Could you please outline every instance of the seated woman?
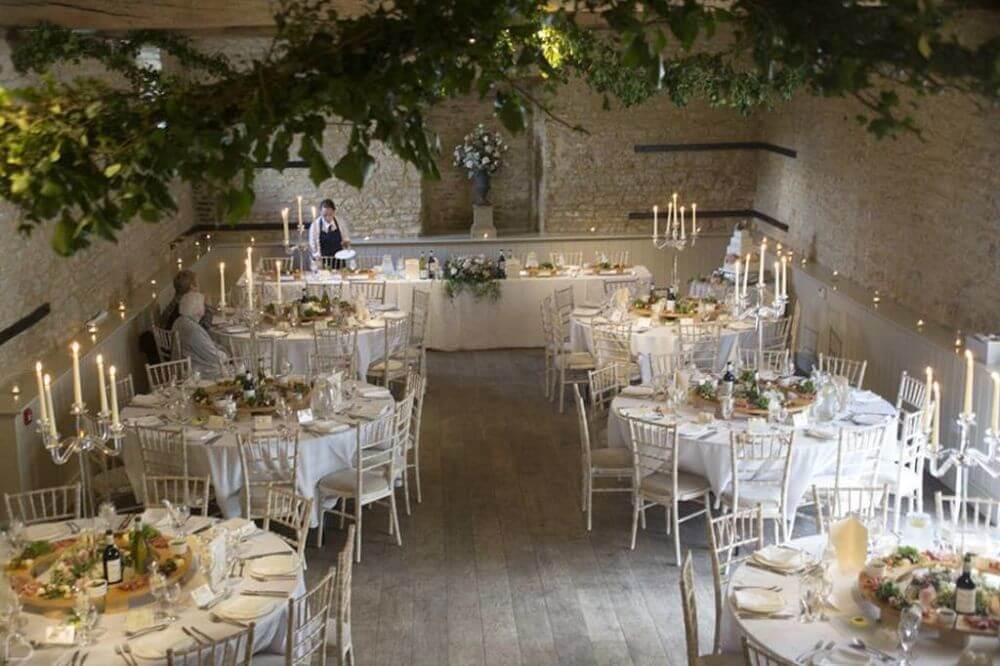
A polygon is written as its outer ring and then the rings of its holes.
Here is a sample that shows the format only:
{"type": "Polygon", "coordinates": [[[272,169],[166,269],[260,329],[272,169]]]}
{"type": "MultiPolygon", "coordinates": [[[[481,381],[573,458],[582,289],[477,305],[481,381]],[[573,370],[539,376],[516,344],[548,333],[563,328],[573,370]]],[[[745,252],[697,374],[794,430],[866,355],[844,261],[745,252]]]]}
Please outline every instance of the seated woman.
{"type": "Polygon", "coordinates": [[[212,339],[200,322],[205,313],[204,295],[196,291],[190,291],[181,297],[178,303],[178,316],[173,325],[172,330],[178,332],[180,340],[179,349],[174,349],[173,360],[179,360],[186,357],[191,358],[192,370],[199,372],[202,378],[213,379],[218,378],[221,364],[227,360],[228,356],[212,339]]]}

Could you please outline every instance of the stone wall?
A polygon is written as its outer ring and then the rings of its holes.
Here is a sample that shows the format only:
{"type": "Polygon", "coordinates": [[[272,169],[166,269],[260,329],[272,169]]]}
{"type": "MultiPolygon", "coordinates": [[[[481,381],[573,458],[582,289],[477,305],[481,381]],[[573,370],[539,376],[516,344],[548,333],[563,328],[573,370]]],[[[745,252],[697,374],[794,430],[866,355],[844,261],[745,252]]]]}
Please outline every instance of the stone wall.
{"type": "Polygon", "coordinates": [[[917,311],[925,319],[963,330],[999,330],[1000,322],[1000,146],[1000,109],[979,110],[966,98],[950,95],[923,99],[915,118],[923,133],[923,141],[914,136],[876,140],[853,120],[859,109],[851,102],[801,96],[775,113],[760,115],[763,140],[798,150],[796,160],[769,153],[759,156],[755,208],[790,225],[787,235],[763,225],[762,230],[808,253],[818,262],[917,311]]]}
{"type": "MultiPolygon", "coordinates": [[[[125,226],[116,244],[95,238],[92,246],[68,259],[56,255],[49,245],[54,225],[44,225],[26,238],[16,233],[18,210],[0,199],[0,258],[0,329],[8,327],[48,301],[52,311],[41,322],[0,346],[0,377],[8,377],[30,364],[37,354],[55,345],[65,343],[82,328],[85,321],[137,284],[145,281],[170,260],[166,249],[170,242],[190,226],[192,218],[190,188],[176,185],[173,189],[178,205],[178,214],[158,225],[135,221],[125,226]]],[[[8,43],[0,38],[0,87],[12,87],[25,84],[25,80],[16,76],[10,64],[8,43]]]]}

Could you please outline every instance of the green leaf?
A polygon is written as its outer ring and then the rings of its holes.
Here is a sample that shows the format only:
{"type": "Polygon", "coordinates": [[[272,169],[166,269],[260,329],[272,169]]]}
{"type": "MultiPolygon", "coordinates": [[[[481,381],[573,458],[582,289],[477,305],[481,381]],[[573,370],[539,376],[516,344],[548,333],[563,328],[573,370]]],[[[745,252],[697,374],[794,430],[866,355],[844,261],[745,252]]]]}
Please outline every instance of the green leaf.
{"type": "Polygon", "coordinates": [[[240,189],[230,189],[224,194],[223,201],[226,211],[226,220],[231,224],[236,222],[248,215],[255,200],[255,195],[252,188],[244,188],[240,189]]]}
{"type": "Polygon", "coordinates": [[[494,104],[494,110],[504,127],[513,133],[518,133],[525,128],[524,109],[519,96],[515,94],[511,93],[498,92],[494,104]]]}
{"type": "Polygon", "coordinates": [[[922,33],[918,39],[917,46],[918,50],[925,59],[930,59],[932,54],[932,50],[929,37],[927,33],[922,33]]]}
{"type": "Polygon", "coordinates": [[[357,188],[362,188],[370,176],[374,168],[375,161],[365,150],[353,150],[342,157],[334,167],[333,174],[339,179],[357,188]]]}
{"type": "Polygon", "coordinates": [[[26,191],[30,185],[32,179],[30,171],[21,171],[21,172],[13,174],[11,178],[11,193],[16,195],[26,191]]]}
{"type": "Polygon", "coordinates": [[[104,174],[106,178],[112,178],[119,173],[122,169],[122,164],[118,163],[107,166],[104,170],[104,174]]]}
{"type": "Polygon", "coordinates": [[[70,256],[74,251],[76,247],[75,239],[76,231],[76,226],[69,218],[62,218],[57,224],[52,240],[53,249],[59,254],[63,256],[70,256]]]}

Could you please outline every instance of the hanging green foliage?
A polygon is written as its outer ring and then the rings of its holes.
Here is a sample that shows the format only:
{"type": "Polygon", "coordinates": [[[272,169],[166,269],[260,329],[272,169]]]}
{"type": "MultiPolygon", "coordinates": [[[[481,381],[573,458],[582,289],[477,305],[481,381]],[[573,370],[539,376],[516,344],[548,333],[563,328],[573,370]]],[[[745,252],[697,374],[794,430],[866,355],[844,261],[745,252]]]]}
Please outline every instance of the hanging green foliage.
{"type": "Polygon", "coordinates": [[[184,37],[166,32],[140,31],[119,35],[84,34],[49,25],[22,31],[11,54],[18,71],[41,75],[33,85],[0,92],[0,196],[18,206],[23,234],[46,222],[55,222],[54,250],[66,256],[88,245],[94,235],[111,240],[133,218],[156,222],[176,209],[169,186],[175,180],[205,185],[218,193],[227,221],[242,219],[253,205],[255,165],[266,161],[279,170],[287,164],[294,141],[316,184],[332,177],[361,188],[375,168],[370,146],[378,141],[429,178],[436,178],[439,144],[424,120],[427,110],[443,100],[470,94],[493,98],[497,117],[510,131],[522,130],[530,104],[548,114],[546,100],[571,77],[582,77],[598,92],[627,106],[664,93],[679,107],[696,98],[746,114],[778,104],[800,89],[819,96],[853,96],[861,103],[860,120],[879,137],[918,130],[895,90],[902,88],[920,95],[956,88],[992,104],[1000,95],[1000,37],[965,46],[950,28],[956,11],[989,1],[941,4],[928,0],[887,0],[877,3],[836,0],[734,0],[726,9],[664,0],[584,2],[554,10],[543,0],[409,0],[378,6],[362,16],[343,18],[325,0],[288,0],[279,4],[273,41],[261,56],[244,65],[198,49],[184,37]],[[58,81],[46,73],[59,63],[97,61],[114,76],[58,81]],[[323,150],[323,129],[334,123],[350,128],[348,145],[331,165],[323,150]],[[143,46],[157,47],[171,64],[164,70],[143,66],[138,57],[143,46]]]}

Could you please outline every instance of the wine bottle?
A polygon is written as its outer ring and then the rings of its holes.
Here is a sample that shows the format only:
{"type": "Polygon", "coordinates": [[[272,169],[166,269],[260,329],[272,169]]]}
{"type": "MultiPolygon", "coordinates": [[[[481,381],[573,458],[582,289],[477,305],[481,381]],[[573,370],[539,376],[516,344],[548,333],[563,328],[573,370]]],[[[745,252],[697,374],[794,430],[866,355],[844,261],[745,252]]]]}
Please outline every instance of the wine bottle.
{"type": "Polygon", "coordinates": [[[428,268],[428,277],[431,279],[435,279],[438,275],[438,263],[435,254],[433,250],[429,251],[429,256],[427,264],[428,268]]]}
{"type": "Polygon", "coordinates": [[[726,368],[722,378],[722,393],[724,397],[732,396],[736,379],[733,370],[733,363],[729,360],[726,364],[726,368]]]}
{"type": "Polygon", "coordinates": [[[503,250],[501,248],[497,266],[498,278],[506,278],[506,260],[505,255],[503,250]]]}
{"type": "Polygon", "coordinates": [[[422,279],[427,279],[428,277],[427,260],[424,252],[421,251],[419,259],[419,277],[422,279]]]}
{"type": "Polygon", "coordinates": [[[146,573],[148,567],[149,557],[149,547],[144,536],[141,516],[136,518],[130,540],[130,544],[133,568],[137,575],[142,575],[146,573]]]}
{"type": "Polygon", "coordinates": [[[964,557],[962,572],[956,581],[955,600],[955,613],[972,615],[976,613],[977,608],[976,601],[976,584],[971,575],[972,563],[972,557],[971,553],[967,553],[964,557]]]}
{"type": "Polygon", "coordinates": [[[669,312],[674,312],[676,309],[676,294],[673,286],[669,286],[667,291],[666,310],[669,312]]]}
{"type": "Polygon", "coordinates": [[[248,368],[246,371],[243,381],[243,396],[245,401],[252,401],[256,396],[256,388],[254,382],[252,371],[248,368]]]}
{"type": "Polygon", "coordinates": [[[123,582],[123,577],[122,557],[119,550],[115,544],[114,537],[112,530],[108,529],[106,532],[106,545],[102,554],[104,577],[109,586],[123,582]]]}

